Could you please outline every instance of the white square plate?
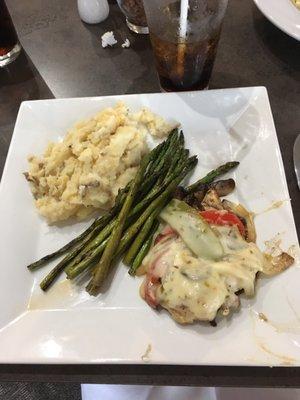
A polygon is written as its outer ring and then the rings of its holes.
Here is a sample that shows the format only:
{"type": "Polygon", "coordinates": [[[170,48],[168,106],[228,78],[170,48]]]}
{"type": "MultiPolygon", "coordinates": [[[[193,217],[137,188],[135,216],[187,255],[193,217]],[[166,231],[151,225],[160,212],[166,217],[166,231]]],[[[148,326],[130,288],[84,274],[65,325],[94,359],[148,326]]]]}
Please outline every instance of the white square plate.
{"type": "Polygon", "coordinates": [[[133,110],[147,106],[166,118],[181,122],[189,150],[198,155],[199,163],[193,178],[202,176],[212,168],[228,160],[236,159],[242,162],[233,174],[238,186],[233,197],[257,213],[264,211],[275,201],[283,201],[281,207],[259,214],[256,219],[259,246],[264,249],[265,241],[279,234],[284,250],[298,243],[282,161],[267,94],[265,88],[245,88],[176,94],[147,94],[123,96],[33,101],[25,102],[21,105],[1,185],[0,208],[1,224],[0,228],[1,258],[0,281],[0,363],[143,363],[142,356],[150,344],[149,362],[155,363],[211,365],[300,365],[300,273],[299,264],[271,279],[259,279],[256,299],[243,299],[241,310],[230,318],[221,322],[216,328],[203,324],[183,327],[176,324],[166,312],[154,312],[139,298],[138,289],[142,280],[130,277],[122,264],[117,268],[109,290],[97,298],[90,298],[83,290],[62,279],[46,295],[39,290],[38,282],[53,265],[31,274],[26,268],[27,264],[59,247],[80,232],[85,224],[66,225],[60,228],[48,226],[37,214],[28,185],[22,174],[27,168],[27,156],[31,153],[41,153],[49,141],[61,138],[76,121],[91,116],[99,110],[123,99],[133,110]],[[268,324],[258,319],[258,313],[264,313],[269,319],[268,324]]]}

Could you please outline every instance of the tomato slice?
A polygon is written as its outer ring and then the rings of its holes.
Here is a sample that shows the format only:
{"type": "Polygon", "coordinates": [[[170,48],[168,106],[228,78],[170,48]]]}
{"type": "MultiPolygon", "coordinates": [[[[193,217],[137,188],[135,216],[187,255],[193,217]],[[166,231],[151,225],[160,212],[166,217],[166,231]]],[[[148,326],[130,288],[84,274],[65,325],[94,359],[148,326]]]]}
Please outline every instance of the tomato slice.
{"type": "Polygon", "coordinates": [[[236,226],[239,230],[240,233],[244,238],[245,234],[245,228],[241,220],[233,213],[229,211],[225,210],[208,210],[204,211],[200,212],[201,217],[205,219],[209,224],[221,225],[222,226],[226,225],[231,226],[236,226]]]}
{"type": "Polygon", "coordinates": [[[173,229],[168,225],[166,225],[162,232],[159,234],[157,236],[154,242],[154,246],[155,245],[160,242],[160,241],[168,236],[172,237],[177,235],[176,231],[173,229]]]}

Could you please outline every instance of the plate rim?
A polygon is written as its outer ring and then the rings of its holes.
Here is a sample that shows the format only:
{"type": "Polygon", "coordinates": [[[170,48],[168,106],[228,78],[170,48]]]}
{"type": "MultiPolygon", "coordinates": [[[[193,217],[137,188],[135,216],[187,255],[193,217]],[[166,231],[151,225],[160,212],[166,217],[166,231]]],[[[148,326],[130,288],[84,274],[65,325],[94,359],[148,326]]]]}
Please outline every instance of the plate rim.
{"type": "MultiPolygon", "coordinates": [[[[279,29],[286,34],[294,39],[298,41],[300,41],[300,27],[298,30],[298,34],[294,29],[290,29],[288,28],[284,25],[276,18],[275,19],[270,16],[262,5],[262,1],[265,1],[263,0],[253,0],[255,4],[257,7],[266,18],[279,29]]],[[[300,10],[299,12],[299,22],[300,20],[300,10]]]]}

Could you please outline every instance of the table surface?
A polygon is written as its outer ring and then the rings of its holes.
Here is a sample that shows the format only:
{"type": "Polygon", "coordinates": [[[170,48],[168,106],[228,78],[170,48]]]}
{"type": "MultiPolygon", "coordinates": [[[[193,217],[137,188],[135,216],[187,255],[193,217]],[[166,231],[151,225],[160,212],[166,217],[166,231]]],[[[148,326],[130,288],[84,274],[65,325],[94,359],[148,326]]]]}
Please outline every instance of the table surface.
{"type": "MultiPolygon", "coordinates": [[[[25,100],[52,98],[95,96],[118,94],[158,92],[159,88],[148,36],[139,36],[128,32],[123,16],[114,1],[110,2],[110,16],[103,24],[90,26],[81,22],[77,13],[76,0],[54,0],[47,2],[43,0],[7,0],[24,51],[13,64],[0,71],[0,171],[2,172],[20,103],[25,100]],[[131,39],[130,49],[102,49],[100,37],[106,30],[114,30],[118,40],[131,39]]],[[[292,154],[293,144],[300,131],[300,44],[279,30],[263,17],[250,0],[230,0],[210,87],[219,88],[254,86],[266,86],[268,90],[281,149],[297,227],[300,221],[299,194],[293,169],[292,154]]],[[[1,365],[0,370],[0,380],[97,382],[108,383],[167,384],[226,386],[300,386],[300,370],[296,368],[262,368],[154,366],[149,365],[137,366],[59,366],[1,365]]]]}

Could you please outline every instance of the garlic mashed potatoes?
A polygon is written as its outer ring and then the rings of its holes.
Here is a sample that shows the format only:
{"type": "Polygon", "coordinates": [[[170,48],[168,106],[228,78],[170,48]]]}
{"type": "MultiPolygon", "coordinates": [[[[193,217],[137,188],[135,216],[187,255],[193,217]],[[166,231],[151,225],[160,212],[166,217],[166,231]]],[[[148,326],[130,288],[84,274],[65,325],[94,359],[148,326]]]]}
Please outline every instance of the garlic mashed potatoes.
{"type": "Polygon", "coordinates": [[[28,157],[29,165],[29,171],[24,174],[30,183],[32,193],[35,199],[35,204],[40,214],[50,223],[66,220],[71,217],[84,218],[96,209],[107,210],[112,207],[119,189],[124,187],[135,175],[142,158],[148,151],[146,139],[148,133],[157,138],[166,136],[170,131],[172,127],[161,118],[147,109],[143,109],[136,113],[131,113],[124,103],[118,103],[114,108],[106,108],[88,120],[80,122],[69,131],[62,142],[48,144],[43,156],[32,156],[28,157]]]}

